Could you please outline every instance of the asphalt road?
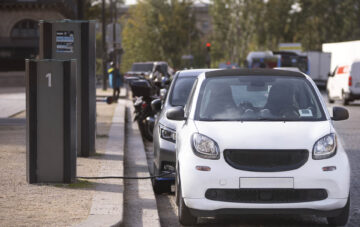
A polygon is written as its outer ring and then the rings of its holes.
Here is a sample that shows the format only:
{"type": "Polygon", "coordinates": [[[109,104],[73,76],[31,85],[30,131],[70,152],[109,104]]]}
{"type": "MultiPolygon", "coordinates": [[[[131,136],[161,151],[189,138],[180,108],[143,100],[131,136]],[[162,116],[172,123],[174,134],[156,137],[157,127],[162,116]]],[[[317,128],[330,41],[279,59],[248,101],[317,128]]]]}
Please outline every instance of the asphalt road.
{"type": "MultiPolygon", "coordinates": [[[[350,117],[347,121],[334,122],[335,127],[340,136],[350,159],[352,172],[351,193],[352,202],[351,203],[350,220],[347,226],[351,226],[356,227],[360,226],[360,101],[356,101],[345,108],[349,109],[350,117]]],[[[199,222],[199,226],[224,226],[228,227],[241,226],[308,226],[327,226],[326,218],[316,217],[316,216],[276,215],[241,215],[241,216],[221,218],[201,218],[199,222]]],[[[177,208],[175,201],[174,193],[169,194],[156,195],[158,209],[160,220],[162,226],[180,226],[177,215],[177,208]]],[[[148,161],[151,162],[152,154],[152,143],[145,142],[146,149],[147,151],[148,161]]],[[[334,104],[328,104],[328,108],[330,109],[334,106],[339,106],[343,105],[339,102],[334,104]]],[[[324,93],[324,97],[326,101],[326,96],[324,93]]]]}

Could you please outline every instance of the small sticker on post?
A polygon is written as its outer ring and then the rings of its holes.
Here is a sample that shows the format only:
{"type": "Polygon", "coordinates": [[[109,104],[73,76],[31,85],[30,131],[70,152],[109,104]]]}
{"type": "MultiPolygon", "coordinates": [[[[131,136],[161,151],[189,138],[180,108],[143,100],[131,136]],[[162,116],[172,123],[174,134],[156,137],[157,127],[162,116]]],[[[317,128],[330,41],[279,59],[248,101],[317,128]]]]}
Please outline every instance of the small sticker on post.
{"type": "Polygon", "coordinates": [[[299,111],[300,117],[312,117],[313,115],[311,110],[309,109],[300,109],[299,111]]]}
{"type": "Polygon", "coordinates": [[[56,52],[63,53],[73,53],[74,45],[74,32],[72,31],[56,31],[56,52]]]}

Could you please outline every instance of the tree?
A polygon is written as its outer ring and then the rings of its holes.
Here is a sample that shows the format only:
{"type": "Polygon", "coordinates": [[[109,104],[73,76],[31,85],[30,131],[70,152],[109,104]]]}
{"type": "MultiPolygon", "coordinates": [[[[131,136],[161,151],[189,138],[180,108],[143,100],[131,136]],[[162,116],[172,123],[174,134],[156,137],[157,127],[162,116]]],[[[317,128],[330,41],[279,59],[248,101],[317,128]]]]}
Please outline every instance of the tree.
{"type": "Polygon", "coordinates": [[[296,35],[296,39],[301,41],[305,48],[311,50],[321,50],[322,43],[331,42],[348,41],[360,38],[359,14],[360,6],[360,0],[297,0],[302,10],[298,13],[298,17],[303,18],[299,24],[299,31],[296,35]]]}
{"type": "Polygon", "coordinates": [[[251,1],[243,0],[212,0],[211,12],[213,19],[213,28],[212,41],[214,45],[212,56],[215,61],[213,61],[215,65],[222,61],[229,61],[239,63],[244,61],[249,50],[258,48],[256,40],[258,36],[259,31],[261,31],[264,5],[265,4],[263,0],[255,0],[251,1]]]}
{"type": "Polygon", "coordinates": [[[281,0],[255,0],[251,1],[245,0],[212,0],[212,6],[211,13],[213,20],[213,32],[212,37],[213,47],[212,56],[215,63],[223,61],[230,61],[240,63],[244,60],[249,51],[262,50],[277,50],[279,42],[301,42],[304,50],[321,50],[323,43],[353,40],[360,38],[360,0],[289,0],[285,1],[281,0]]]}
{"type": "Polygon", "coordinates": [[[169,1],[165,0],[140,0],[138,4],[130,8],[129,17],[126,22],[123,32],[123,45],[124,51],[122,69],[127,71],[133,62],[144,61],[158,61],[162,60],[167,62],[175,67],[181,66],[181,56],[187,52],[189,48],[189,34],[193,34],[195,30],[194,19],[191,15],[191,9],[192,1],[186,0],[173,0],[169,1]]]}

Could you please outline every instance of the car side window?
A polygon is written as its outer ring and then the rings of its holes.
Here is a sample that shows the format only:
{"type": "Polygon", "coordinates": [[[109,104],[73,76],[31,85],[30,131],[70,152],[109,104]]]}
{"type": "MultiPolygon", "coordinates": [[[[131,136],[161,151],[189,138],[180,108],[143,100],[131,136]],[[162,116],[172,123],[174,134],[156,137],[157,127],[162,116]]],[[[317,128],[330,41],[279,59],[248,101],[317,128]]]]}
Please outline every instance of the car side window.
{"type": "Polygon", "coordinates": [[[193,98],[196,88],[198,80],[197,78],[196,81],[195,81],[189,96],[186,104],[184,110],[186,119],[189,115],[189,111],[190,113],[191,106],[193,102],[193,98]]]}

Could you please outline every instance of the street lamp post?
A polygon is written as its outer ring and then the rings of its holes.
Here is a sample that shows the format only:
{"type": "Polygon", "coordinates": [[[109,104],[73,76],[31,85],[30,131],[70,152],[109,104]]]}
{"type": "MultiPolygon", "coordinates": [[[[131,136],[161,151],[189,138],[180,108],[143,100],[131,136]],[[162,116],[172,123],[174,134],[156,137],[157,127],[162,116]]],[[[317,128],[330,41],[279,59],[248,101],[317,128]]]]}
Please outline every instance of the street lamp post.
{"type": "Polygon", "coordinates": [[[103,76],[103,90],[106,90],[107,88],[107,73],[106,64],[107,58],[106,53],[107,55],[106,40],[106,22],[105,5],[105,0],[102,0],[102,58],[103,76]]]}

